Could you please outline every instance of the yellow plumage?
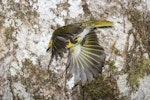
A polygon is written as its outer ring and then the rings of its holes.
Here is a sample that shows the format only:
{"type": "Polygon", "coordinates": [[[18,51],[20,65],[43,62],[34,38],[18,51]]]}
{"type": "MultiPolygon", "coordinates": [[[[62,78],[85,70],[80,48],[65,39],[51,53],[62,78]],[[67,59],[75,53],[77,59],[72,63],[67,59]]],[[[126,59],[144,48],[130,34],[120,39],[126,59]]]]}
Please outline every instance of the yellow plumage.
{"type": "Polygon", "coordinates": [[[72,24],[61,27],[56,30],[55,30],[49,43],[49,46],[47,50],[50,50],[52,54],[51,55],[51,59],[50,63],[52,62],[53,58],[56,58],[56,61],[59,55],[62,59],[64,53],[67,52],[69,52],[67,64],[67,70],[68,74],[74,74],[75,76],[75,81],[76,83],[81,80],[82,84],[84,85],[87,81],[90,82],[100,73],[105,61],[105,57],[104,49],[100,46],[98,41],[99,41],[96,34],[93,30],[96,28],[109,27],[113,26],[113,22],[108,21],[104,20],[91,20],[93,21],[89,21],[78,23],[72,24]]]}

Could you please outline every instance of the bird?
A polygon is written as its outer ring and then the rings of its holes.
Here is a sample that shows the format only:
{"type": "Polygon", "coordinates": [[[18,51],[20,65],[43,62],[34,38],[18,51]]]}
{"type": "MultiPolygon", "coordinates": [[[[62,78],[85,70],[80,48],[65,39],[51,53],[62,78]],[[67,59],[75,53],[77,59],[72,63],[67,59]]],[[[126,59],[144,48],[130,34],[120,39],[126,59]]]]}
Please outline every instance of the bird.
{"type": "Polygon", "coordinates": [[[49,42],[47,51],[50,51],[51,53],[51,58],[49,63],[49,67],[50,66],[54,58],[57,60],[58,60],[58,56],[61,60],[64,56],[65,55],[63,54],[68,52],[68,59],[66,65],[67,70],[67,74],[72,75],[74,75],[74,80],[75,84],[81,81],[82,85],[85,85],[87,82],[90,83],[100,74],[105,61],[106,55],[103,48],[99,43],[99,40],[95,31],[93,31],[97,28],[105,28],[114,26],[112,21],[104,20],[91,20],[89,21],[82,22],[70,24],[60,27],[54,31],[51,38],[49,42]]]}

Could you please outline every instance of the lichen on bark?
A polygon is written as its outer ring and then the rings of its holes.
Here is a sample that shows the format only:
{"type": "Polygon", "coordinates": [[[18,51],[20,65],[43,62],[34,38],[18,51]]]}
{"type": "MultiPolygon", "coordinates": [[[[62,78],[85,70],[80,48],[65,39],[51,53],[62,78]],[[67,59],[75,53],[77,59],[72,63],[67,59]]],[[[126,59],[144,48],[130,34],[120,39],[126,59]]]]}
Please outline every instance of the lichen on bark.
{"type": "Polygon", "coordinates": [[[149,85],[145,82],[149,82],[150,66],[150,18],[150,4],[148,0],[117,0],[119,1],[111,0],[75,0],[77,1],[71,0],[1,0],[0,3],[0,73],[0,100],[7,100],[17,99],[26,100],[38,100],[36,99],[45,100],[78,100],[82,99],[89,100],[97,99],[108,100],[131,100],[138,98],[147,100],[149,93],[144,91],[149,91],[145,87],[149,88],[149,85]],[[102,74],[91,83],[84,86],[79,85],[71,89],[66,86],[65,67],[66,58],[56,61],[54,60],[49,69],[47,67],[50,58],[50,54],[46,52],[49,40],[54,30],[61,26],[72,23],[90,20],[92,19],[106,19],[114,22],[114,27],[110,29],[97,29],[96,31],[99,39],[99,43],[104,47],[107,56],[104,68],[102,74]]]}

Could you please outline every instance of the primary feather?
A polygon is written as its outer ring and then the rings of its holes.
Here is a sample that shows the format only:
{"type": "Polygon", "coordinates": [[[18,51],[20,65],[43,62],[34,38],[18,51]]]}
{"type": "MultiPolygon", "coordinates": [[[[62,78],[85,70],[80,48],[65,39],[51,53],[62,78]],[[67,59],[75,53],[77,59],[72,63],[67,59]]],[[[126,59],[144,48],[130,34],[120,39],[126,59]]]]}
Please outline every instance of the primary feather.
{"type": "Polygon", "coordinates": [[[75,76],[75,83],[79,82],[81,79],[82,84],[84,85],[88,80],[89,84],[101,71],[104,64],[105,59],[106,55],[105,56],[104,49],[99,45],[99,41],[96,34],[93,30],[95,29],[93,28],[101,27],[99,28],[113,26],[113,23],[109,21],[103,20],[92,20],[94,21],[89,21],[67,25],[59,28],[53,32],[47,51],[51,50],[51,59],[49,63],[49,65],[50,65],[53,59],[56,58],[56,61],[58,57],[62,58],[64,53],[67,51],[69,51],[68,59],[67,64],[67,72],[70,74],[74,74],[75,76]]]}
{"type": "Polygon", "coordinates": [[[76,42],[75,39],[77,37],[81,37],[81,42],[87,34],[93,29],[97,27],[106,27],[113,26],[113,22],[112,22],[105,20],[90,20],[92,21],[88,21],[79,23],[70,24],[59,28],[54,31],[52,35],[51,39],[49,43],[49,46],[47,50],[48,52],[50,49],[51,53],[51,59],[49,65],[50,65],[54,57],[55,59],[56,57],[56,61],[58,57],[63,57],[63,53],[66,52],[67,49],[66,46],[68,44],[68,40],[70,40],[72,42],[76,42]],[[85,30],[86,27],[89,30],[85,30]]]}
{"type": "Polygon", "coordinates": [[[63,53],[66,52],[67,49],[66,46],[68,42],[66,41],[69,40],[74,41],[72,40],[75,35],[80,33],[83,29],[84,28],[79,25],[81,24],[76,23],[78,24],[72,24],[65,26],[59,28],[53,32],[51,39],[49,43],[49,46],[47,50],[48,52],[50,49],[51,53],[51,56],[50,65],[54,57],[55,57],[57,61],[58,56],[62,58],[63,57],[63,53]]]}
{"type": "Polygon", "coordinates": [[[75,76],[75,83],[77,83],[80,79],[83,85],[88,81],[89,82],[91,82],[99,73],[100,72],[101,72],[102,67],[104,63],[106,55],[105,57],[104,49],[99,45],[99,44],[97,36],[95,32],[90,32],[85,38],[83,42],[82,40],[82,43],[75,46],[71,48],[70,49],[69,58],[67,66],[68,66],[68,71],[70,74],[74,74],[75,76]]]}

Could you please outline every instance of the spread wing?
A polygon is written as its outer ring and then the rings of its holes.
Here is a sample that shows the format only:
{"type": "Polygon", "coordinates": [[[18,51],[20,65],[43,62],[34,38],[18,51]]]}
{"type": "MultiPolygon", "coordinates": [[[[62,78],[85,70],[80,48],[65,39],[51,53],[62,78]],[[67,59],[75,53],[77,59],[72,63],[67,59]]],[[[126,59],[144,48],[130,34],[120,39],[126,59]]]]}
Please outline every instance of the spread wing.
{"type": "MultiPolygon", "coordinates": [[[[67,48],[66,50],[67,40],[69,40],[73,43],[74,42],[74,38],[79,34],[82,33],[81,35],[85,33],[84,31],[83,33],[83,31],[85,27],[89,27],[93,29],[93,28],[100,27],[113,26],[113,22],[112,22],[105,20],[91,20],[93,21],[88,21],[80,23],[71,24],[66,26],[61,27],[54,31],[53,35],[52,36],[51,40],[49,44],[49,49],[48,47],[47,51],[50,50],[51,52],[51,59],[49,65],[50,65],[54,57],[56,58],[56,61],[58,57],[63,57],[63,53],[66,52],[67,48]]],[[[83,46],[82,44],[82,50],[86,51],[88,52],[82,52],[84,51],[80,52],[83,53],[84,53],[84,57],[88,56],[87,55],[87,54],[91,56],[91,54],[88,53],[89,52],[92,53],[94,50],[94,53],[92,54],[97,54],[99,53],[103,51],[101,47],[97,44],[95,45],[95,42],[99,41],[98,40],[95,35],[91,35],[91,34],[87,36],[87,38],[87,40],[85,42],[83,46]],[[92,40],[88,39],[88,37],[95,37],[92,39],[94,40],[92,40]],[[96,53],[95,49],[97,48],[101,50],[99,51],[98,49],[97,53],[96,53]],[[93,42],[95,46],[94,47],[93,47],[93,42]],[[94,48],[92,49],[88,49],[90,48],[94,48]],[[95,38],[97,39],[95,40],[93,39],[95,39],[95,38]],[[91,44],[92,44],[91,46],[90,44],[91,44]],[[88,44],[88,48],[87,46],[88,44]],[[87,42],[89,43],[86,43],[87,42]]],[[[93,62],[95,60],[91,60],[91,58],[86,57],[89,58],[85,61],[90,60],[93,62]]],[[[93,57],[93,55],[92,56],[92,58],[96,59],[96,57],[93,57]]],[[[90,63],[86,63],[88,62],[85,63],[88,64],[88,67],[90,63]]],[[[80,56],[79,56],[80,58],[82,57],[80,56]]],[[[83,54],[82,55],[83,58],[83,54]]],[[[83,61],[82,62],[83,64],[83,61]]]]}
{"type": "Polygon", "coordinates": [[[55,30],[49,43],[49,48],[46,50],[49,51],[50,49],[51,53],[51,59],[49,64],[51,64],[52,61],[55,56],[56,60],[57,60],[58,57],[62,57],[61,58],[63,57],[63,53],[67,51],[66,50],[67,40],[73,40],[74,35],[79,34],[83,29],[84,28],[79,25],[81,24],[72,24],[65,26],[61,27],[56,30],[55,30]]]}
{"type": "Polygon", "coordinates": [[[105,58],[106,57],[104,51],[104,50],[99,44],[99,42],[97,36],[95,32],[92,32],[88,34],[87,35],[82,42],[82,43],[70,49],[69,59],[68,60],[68,64],[67,62],[68,69],[67,69],[70,74],[74,74],[75,76],[75,83],[77,83],[80,79],[83,85],[88,81],[89,82],[90,82],[101,72],[103,64],[104,64],[105,58]]]}

